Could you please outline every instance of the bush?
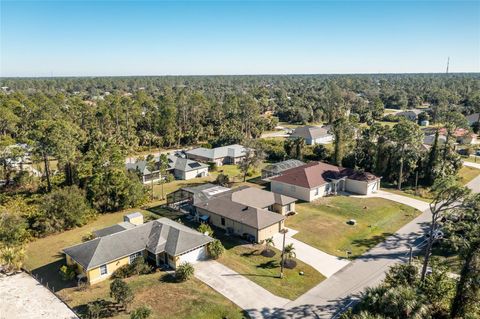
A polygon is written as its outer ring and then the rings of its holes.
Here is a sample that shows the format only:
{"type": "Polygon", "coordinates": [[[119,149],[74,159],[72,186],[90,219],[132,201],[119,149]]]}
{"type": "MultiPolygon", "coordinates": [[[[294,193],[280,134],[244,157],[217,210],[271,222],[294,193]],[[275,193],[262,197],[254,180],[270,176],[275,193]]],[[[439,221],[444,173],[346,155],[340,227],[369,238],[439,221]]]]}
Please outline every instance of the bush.
{"type": "Polygon", "coordinates": [[[187,280],[191,278],[194,274],[194,269],[191,263],[187,262],[185,262],[176,268],[175,273],[175,277],[177,280],[182,282],[187,280]]]}
{"type": "Polygon", "coordinates": [[[118,303],[126,309],[131,302],[133,301],[134,297],[133,293],[130,287],[123,280],[116,278],[110,285],[110,296],[118,303]]]}
{"type": "Polygon", "coordinates": [[[0,249],[0,264],[3,264],[7,271],[17,271],[21,269],[25,256],[25,249],[21,246],[12,246],[10,247],[4,247],[0,249]]]}
{"type": "Polygon", "coordinates": [[[67,265],[64,265],[60,267],[59,272],[62,280],[65,281],[69,281],[74,279],[76,275],[76,274],[75,270],[71,267],[67,265]]]}
{"type": "Polygon", "coordinates": [[[207,234],[209,236],[213,236],[213,231],[211,227],[206,223],[201,223],[197,230],[201,233],[203,234],[207,234]]]}
{"type": "Polygon", "coordinates": [[[218,175],[215,181],[215,184],[217,184],[221,186],[228,187],[229,187],[230,183],[230,179],[229,176],[222,173],[218,175]]]}
{"type": "Polygon", "coordinates": [[[132,311],[130,315],[130,319],[144,319],[148,318],[151,314],[151,310],[149,307],[145,306],[142,306],[132,311]]]}
{"type": "Polygon", "coordinates": [[[218,240],[214,240],[214,241],[208,244],[207,249],[209,254],[213,259],[217,259],[223,254],[225,249],[221,242],[218,240]]]}
{"type": "Polygon", "coordinates": [[[152,272],[152,267],[146,263],[144,258],[140,257],[134,260],[131,264],[124,265],[119,268],[112,273],[112,278],[118,278],[122,279],[130,277],[134,275],[137,275],[148,274],[152,272]]]}

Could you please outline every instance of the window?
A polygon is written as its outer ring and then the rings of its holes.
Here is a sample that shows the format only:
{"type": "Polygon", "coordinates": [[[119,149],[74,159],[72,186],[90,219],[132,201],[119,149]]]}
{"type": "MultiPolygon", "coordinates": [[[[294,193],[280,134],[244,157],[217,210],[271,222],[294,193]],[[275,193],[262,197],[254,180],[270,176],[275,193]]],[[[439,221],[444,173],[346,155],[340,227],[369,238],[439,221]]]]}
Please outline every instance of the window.
{"type": "Polygon", "coordinates": [[[315,191],[315,196],[318,196],[319,194],[319,188],[316,188],[315,191]]]}
{"type": "Polygon", "coordinates": [[[137,253],[132,254],[129,256],[129,260],[130,264],[134,262],[133,261],[137,258],[142,256],[142,253],[141,252],[137,252],[137,253]]]}
{"type": "Polygon", "coordinates": [[[287,212],[290,212],[291,210],[291,204],[288,204],[286,207],[287,212]]]}
{"type": "Polygon", "coordinates": [[[105,264],[103,265],[101,265],[100,268],[100,275],[106,275],[107,273],[107,265],[105,264]]]}
{"type": "Polygon", "coordinates": [[[222,217],[221,220],[221,225],[224,226],[225,226],[225,218],[222,217]]]}

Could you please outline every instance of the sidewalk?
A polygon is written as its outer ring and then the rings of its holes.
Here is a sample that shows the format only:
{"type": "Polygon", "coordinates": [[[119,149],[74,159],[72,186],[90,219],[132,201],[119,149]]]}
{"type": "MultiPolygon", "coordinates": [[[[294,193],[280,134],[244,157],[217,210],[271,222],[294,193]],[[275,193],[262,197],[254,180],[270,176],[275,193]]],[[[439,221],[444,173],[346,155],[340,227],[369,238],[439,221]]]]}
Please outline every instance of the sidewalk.
{"type": "MultiPolygon", "coordinates": [[[[292,238],[298,231],[289,228],[285,240],[285,245],[293,244],[295,248],[296,258],[306,263],[328,278],[344,267],[349,264],[350,261],[333,256],[326,253],[311,246],[296,239],[292,238]]],[[[283,235],[279,233],[273,237],[275,246],[279,249],[281,249],[283,242],[283,235]]]]}

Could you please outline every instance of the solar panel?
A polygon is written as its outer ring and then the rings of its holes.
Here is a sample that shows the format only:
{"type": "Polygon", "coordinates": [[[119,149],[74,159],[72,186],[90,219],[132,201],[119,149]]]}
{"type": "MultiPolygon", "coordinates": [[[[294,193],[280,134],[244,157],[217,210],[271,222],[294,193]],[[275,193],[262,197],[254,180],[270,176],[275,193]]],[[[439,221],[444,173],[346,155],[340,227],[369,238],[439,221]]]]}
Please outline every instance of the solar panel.
{"type": "Polygon", "coordinates": [[[192,162],[194,163],[190,163],[187,165],[191,168],[194,168],[202,166],[198,163],[196,162],[192,162]]]}

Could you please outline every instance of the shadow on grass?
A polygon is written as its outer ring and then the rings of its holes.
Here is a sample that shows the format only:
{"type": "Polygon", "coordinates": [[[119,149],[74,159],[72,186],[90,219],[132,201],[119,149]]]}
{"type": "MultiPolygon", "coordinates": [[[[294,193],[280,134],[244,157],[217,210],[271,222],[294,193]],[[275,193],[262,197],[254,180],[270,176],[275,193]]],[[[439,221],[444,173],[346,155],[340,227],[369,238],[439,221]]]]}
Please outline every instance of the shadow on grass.
{"type": "Polygon", "coordinates": [[[66,264],[63,258],[53,262],[32,270],[31,273],[42,285],[47,286],[51,289],[57,292],[66,288],[71,288],[77,286],[77,282],[75,279],[67,281],[63,281],[60,276],[59,271],[60,267],[66,264]]]}
{"type": "MultiPolygon", "coordinates": [[[[119,305],[111,301],[103,299],[99,299],[90,303],[91,305],[95,305],[97,309],[98,313],[98,317],[94,317],[96,318],[107,318],[112,317],[122,311],[119,305]]],[[[81,315],[81,317],[88,318],[94,318],[90,316],[89,312],[89,308],[88,304],[83,304],[73,308],[75,312],[81,315]]]]}
{"type": "Polygon", "coordinates": [[[258,265],[257,264],[257,268],[268,269],[274,269],[279,267],[280,266],[279,262],[274,260],[270,260],[270,261],[265,262],[258,265]]]}
{"type": "Polygon", "coordinates": [[[175,276],[176,275],[172,272],[162,275],[159,279],[159,281],[165,283],[179,283],[179,282],[175,276]]]}

